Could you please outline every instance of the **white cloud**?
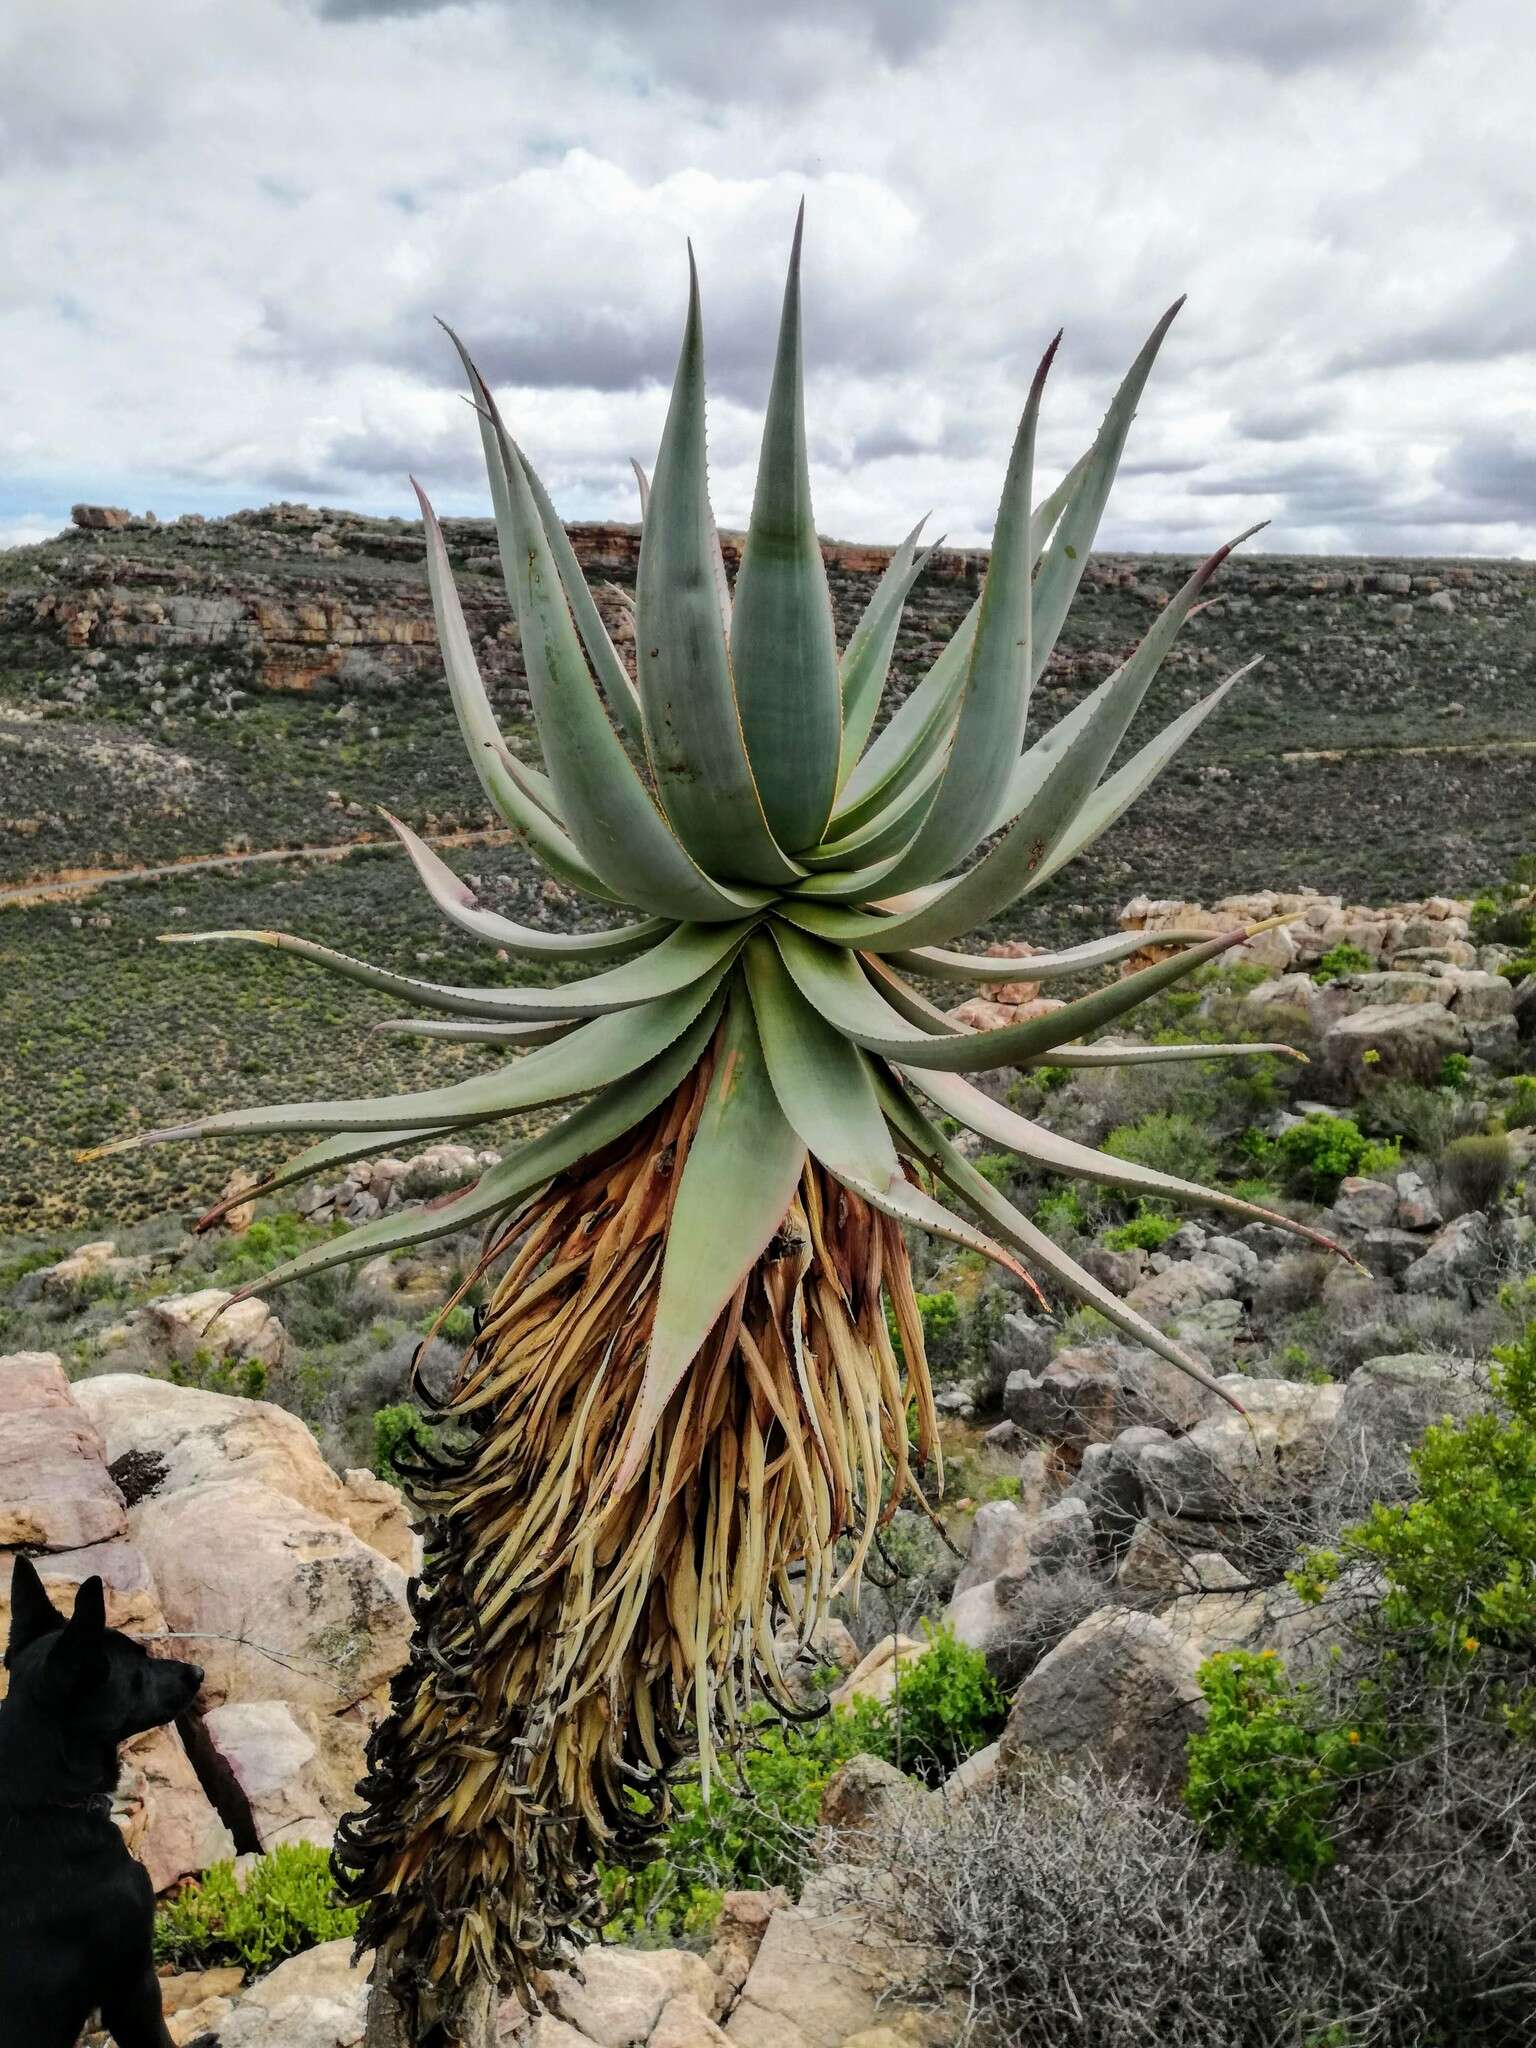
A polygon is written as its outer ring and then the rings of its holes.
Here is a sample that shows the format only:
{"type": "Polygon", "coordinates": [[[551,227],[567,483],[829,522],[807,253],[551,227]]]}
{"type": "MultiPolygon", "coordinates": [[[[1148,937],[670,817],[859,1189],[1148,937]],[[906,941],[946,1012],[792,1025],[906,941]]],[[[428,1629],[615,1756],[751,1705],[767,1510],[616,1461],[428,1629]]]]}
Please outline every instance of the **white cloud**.
{"type": "Polygon", "coordinates": [[[413,468],[449,511],[480,506],[476,439],[435,314],[458,324],[495,381],[562,507],[574,515],[633,516],[627,456],[654,452],[680,323],[688,234],[704,278],[715,499],[726,522],[746,516],[782,270],[795,203],[806,194],[809,405],[819,521],[844,537],[890,538],[926,509],[957,542],[986,536],[1023,387],[1048,333],[1067,324],[1042,428],[1042,466],[1064,466],[1091,432],[1118,372],[1167,300],[1191,292],[1147,396],[1104,535],[1111,544],[1197,548],[1267,514],[1276,548],[1532,552],[1536,295],[1529,258],[1529,107],[1536,98],[1536,29],[1522,0],[1303,0],[1265,11],[1222,0],[790,0],[749,14],[685,0],[163,0],[150,9],[14,0],[0,19],[0,144],[9,201],[0,220],[0,537],[60,524],[74,498],[206,512],[283,494],[404,512],[413,468]]]}

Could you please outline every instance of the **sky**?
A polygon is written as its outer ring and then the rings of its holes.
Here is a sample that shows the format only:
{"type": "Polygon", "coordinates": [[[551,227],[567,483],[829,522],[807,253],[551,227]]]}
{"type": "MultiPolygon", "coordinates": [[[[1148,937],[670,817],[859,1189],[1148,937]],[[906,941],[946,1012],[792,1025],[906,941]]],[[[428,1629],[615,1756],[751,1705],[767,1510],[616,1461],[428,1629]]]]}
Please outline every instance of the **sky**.
{"type": "Polygon", "coordinates": [[[439,317],[460,329],[567,518],[637,518],[629,458],[654,459],[681,327],[691,236],[704,290],[713,499],[722,525],[746,523],[788,241],[804,197],[807,405],[816,515],[828,536],[891,541],[923,514],[957,545],[986,541],[1028,378],[1053,331],[1066,328],[1041,417],[1039,469],[1052,482],[1089,440],[1121,372],[1164,307],[1188,293],[1143,401],[1100,542],[1125,549],[1200,551],[1265,518],[1261,546],[1298,553],[1536,554],[1536,10],[1528,0],[773,0],[755,7],[674,0],[6,0],[0,20],[0,547],[52,535],[78,500],[208,515],[283,498],[410,516],[413,471],[447,514],[487,509],[476,430],[439,317]]]}

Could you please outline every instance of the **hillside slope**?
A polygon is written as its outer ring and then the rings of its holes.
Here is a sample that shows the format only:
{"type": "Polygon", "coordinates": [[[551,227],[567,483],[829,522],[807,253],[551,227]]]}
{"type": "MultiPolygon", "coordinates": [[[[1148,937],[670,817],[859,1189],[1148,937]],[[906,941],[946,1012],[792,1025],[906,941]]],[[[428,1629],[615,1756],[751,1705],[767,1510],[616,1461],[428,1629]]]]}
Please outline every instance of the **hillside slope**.
{"type": "MultiPolygon", "coordinates": [[[[215,1189],[238,1154],[161,1154],[77,1170],[67,1153],[121,1130],[135,1104],[170,1122],[215,1098],[308,1094],[426,1084],[467,1050],[368,1037],[388,1007],[279,959],[153,950],[161,930],[279,924],[398,965],[484,980],[484,954],[440,924],[379,841],[381,801],[424,831],[477,835],[457,859],[504,908],[575,922],[579,906],[546,897],[519,848],[499,836],[464,755],[442,685],[416,525],[283,504],[215,521],[81,525],[50,543],[0,554],[0,966],[10,995],[0,1054],[0,1129],[15,1163],[0,1205],[13,1226],[139,1212],[215,1189]],[[55,895],[50,882],[169,866],[173,875],[55,895]],[[203,868],[198,862],[296,849],[309,854],[203,868]]],[[[1256,653],[1266,659],[1174,768],[1088,860],[1042,893],[1032,933],[1105,926],[1133,890],[1214,898],[1234,889],[1307,884],[1367,900],[1473,888],[1528,848],[1536,803],[1536,564],[1298,560],[1252,554],[1226,565],[1218,600],[1189,624],[1141,718],[1143,734],[1256,653]]],[[[1096,556],[1038,695],[1033,730],[1052,722],[1126,653],[1191,566],[1171,558],[1096,556]]],[[[524,676],[486,521],[452,521],[449,542],[490,690],[514,746],[527,739],[524,676]]],[[[895,658],[898,691],[919,675],[974,597],[986,556],[944,550],[917,589],[895,658]]],[[[580,526],[572,537],[621,645],[639,548],[636,528],[580,526]]],[[[834,544],[827,550],[840,639],[846,639],[886,560],[886,550],[834,544]]]]}

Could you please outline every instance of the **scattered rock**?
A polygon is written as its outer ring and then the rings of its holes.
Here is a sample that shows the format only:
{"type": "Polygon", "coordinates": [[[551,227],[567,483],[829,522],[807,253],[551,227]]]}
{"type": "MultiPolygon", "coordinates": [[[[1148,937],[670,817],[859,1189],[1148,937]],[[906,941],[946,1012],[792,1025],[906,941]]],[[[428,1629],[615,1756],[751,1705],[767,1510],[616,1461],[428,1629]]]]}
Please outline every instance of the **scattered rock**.
{"type": "Polygon", "coordinates": [[[1203,1725],[1205,1708],[1195,1677],[1198,1660],[1169,1625],[1153,1615],[1122,1608],[1105,1608],[1089,1616],[1038,1664],[1017,1692],[1001,1742],[999,1759],[1004,1770],[1026,1750],[1053,1757],[1093,1759],[1112,1769],[1132,1772],[1159,1786],[1182,1781],[1187,1737],[1203,1725]]]}
{"type": "Polygon", "coordinates": [[[210,1287],[190,1294],[160,1298],[136,1314],[158,1331],[173,1358],[191,1364],[201,1351],[217,1362],[246,1359],[278,1371],[284,1362],[288,1343],[282,1323],[265,1302],[254,1297],[236,1302],[229,1291],[210,1287]]]}
{"type": "Polygon", "coordinates": [[[1438,1232],[1425,1252],[1403,1273],[1402,1286],[1408,1293],[1453,1294],[1467,1290],[1488,1268],[1491,1250],[1487,1219],[1475,1210],[1452,1220],[1438,1232]]]}

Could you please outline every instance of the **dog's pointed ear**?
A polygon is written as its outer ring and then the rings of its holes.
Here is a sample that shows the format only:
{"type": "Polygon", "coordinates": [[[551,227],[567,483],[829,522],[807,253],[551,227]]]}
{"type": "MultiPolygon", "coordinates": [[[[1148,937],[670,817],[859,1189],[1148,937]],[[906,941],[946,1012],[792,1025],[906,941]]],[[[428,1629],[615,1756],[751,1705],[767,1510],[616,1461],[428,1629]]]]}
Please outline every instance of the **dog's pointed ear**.
{"type": "Polygon", "coordinates": [[[98,1575],[94,1575],[82,1582],[78,1590],[73,1610],[67,1627],[71,1634],[98,1636],[107,1628],[103,1579],[98,1575]]]}
{"type": "Polygon", "coordinates": [[[63,1629],[66,1621],[50,1600],[35,1566],[29,1557],[18,1553],[14,1562],[10,1596],[11,1619],[8,1643],[4,1660],[9,1669],[17,1656],[41,1637],[63,1629]]]}
{"type": "Polygon", "coordinates": [[[72,1613],[49,1657],[48,1676],[50,1683],[73,1689],[96,1682],[105,1671],[106,1616],[103,1582],[99,1576],[92,1576],[80,1584],[72,1613]]]}

